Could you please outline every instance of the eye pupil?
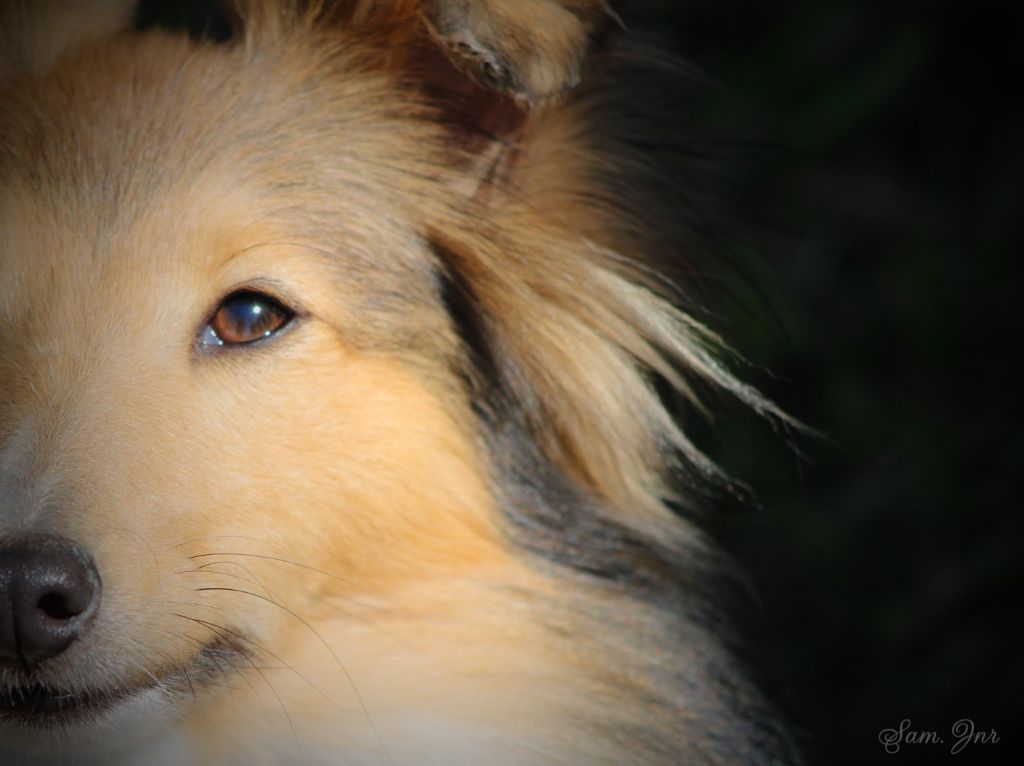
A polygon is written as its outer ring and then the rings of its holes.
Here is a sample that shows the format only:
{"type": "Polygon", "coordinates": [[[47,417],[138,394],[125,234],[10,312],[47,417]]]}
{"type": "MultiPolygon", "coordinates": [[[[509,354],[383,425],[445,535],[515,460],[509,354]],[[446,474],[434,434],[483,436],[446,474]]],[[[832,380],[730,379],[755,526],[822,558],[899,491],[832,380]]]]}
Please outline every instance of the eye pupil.
{"type": "Polygon", "coordinates": [[[223,300],[204,331],[201,343],[205,346],[224,346],[248,344],[271,336],[290,322],[295,314],[272,297],[255,291],[240,291],[230,295],[223,300]]]}

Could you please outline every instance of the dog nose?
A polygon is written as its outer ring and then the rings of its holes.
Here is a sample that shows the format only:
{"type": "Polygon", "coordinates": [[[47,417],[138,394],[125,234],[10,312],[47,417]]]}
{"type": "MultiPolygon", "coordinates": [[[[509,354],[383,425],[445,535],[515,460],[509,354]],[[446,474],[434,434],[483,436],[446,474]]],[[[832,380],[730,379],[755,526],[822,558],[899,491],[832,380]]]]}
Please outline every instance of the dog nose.
{"type": "Polygon", "coordinates": [[[97,613],[101,591],[101,583],[98,572],[90,557],[65,540],[50,536],[38,536],[19,540],[0,541],[0,666],[19,667],[28,670],[45,660],[57,656],[73,644],[88,628],[97,613]]]}

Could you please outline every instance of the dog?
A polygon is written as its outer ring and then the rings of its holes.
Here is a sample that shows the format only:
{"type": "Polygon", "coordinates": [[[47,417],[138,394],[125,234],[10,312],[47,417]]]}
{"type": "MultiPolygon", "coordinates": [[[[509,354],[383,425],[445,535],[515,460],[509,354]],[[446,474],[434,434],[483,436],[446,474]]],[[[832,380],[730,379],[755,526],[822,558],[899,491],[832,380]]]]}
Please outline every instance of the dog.
{"type": "Polygon", "coordinates": [[[720,559],[688,515],[724,479],[686,435],[674,402],[728,393],[777,422],[788,418],[722,364],[719,339],[694,319],[702,235],[684,199],[698,172],[666,110],[679,108],[663,85],[681,75],[624,29],[615,9],[601,0],[239,0],[212,12],[226,34],[191,34],[139,22],[140,7],[128,0],[4,0],[0,14],[0,692],[0,759],[3,763],[240,764],[450,764],[662,765],[795,763],[797,751],[733,654],[719,607],[720,559]]]}

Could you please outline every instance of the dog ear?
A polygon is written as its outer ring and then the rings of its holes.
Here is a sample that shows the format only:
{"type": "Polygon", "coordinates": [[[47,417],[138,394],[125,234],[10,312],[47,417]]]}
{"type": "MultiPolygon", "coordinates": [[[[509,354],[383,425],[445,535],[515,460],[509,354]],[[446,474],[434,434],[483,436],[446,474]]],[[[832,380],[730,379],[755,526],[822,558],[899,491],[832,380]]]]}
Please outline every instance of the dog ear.
{"type": "Polygon", "coordinates": [[[0,6],[0,79],[20,73],[31,73],[45,70],[61,57],[87,42],[112,35],[131,26],[135,3],[130,0],[5,0],[0,6]]]}
{"type": "Polygon", "coordinates": [[[607,0],[231,0],[245,26],[271,32],[290,25],[297,18],[320,24],[332,21],[379,36],[383,29],[393,45],[407,45],[428,34],[459,71],[493,92],[509,97],[525,109],[536,109],[558,99],[578,84],[591,53],[598,47],[607,29],[618,19],[607,0]]]}
{"type": "Polygon", "coordinates": [[[587,59],[614,15],[606,0],[425,0],[422,12],[429,29],[457,66],[482,84],[530,108],[536,108],[558,98],[578,84],[587,59]]]}

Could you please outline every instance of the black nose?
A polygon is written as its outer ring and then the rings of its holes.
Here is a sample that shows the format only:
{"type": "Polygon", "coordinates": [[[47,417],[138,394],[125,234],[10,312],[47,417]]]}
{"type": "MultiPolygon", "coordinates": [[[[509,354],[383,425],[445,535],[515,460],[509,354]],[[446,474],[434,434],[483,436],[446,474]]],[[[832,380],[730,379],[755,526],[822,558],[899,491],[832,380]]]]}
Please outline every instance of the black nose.
{"type": "Polygon", "coordinates": [[[0,541],[0,666],[18,667],[28,670],[45,660],[60,654],[75,642],[90,625],[98,609],[101,591],[101,582],[94,563],[87,555],[66,541],[56,537],[37,536],[0,541]]]}

